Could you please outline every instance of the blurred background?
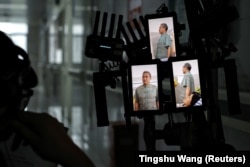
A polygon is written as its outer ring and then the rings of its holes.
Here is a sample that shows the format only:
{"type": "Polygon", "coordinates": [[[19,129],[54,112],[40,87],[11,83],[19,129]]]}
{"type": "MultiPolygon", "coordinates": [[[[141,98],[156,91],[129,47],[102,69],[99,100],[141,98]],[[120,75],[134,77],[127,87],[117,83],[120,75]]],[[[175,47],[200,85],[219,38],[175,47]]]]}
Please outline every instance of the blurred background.
{"type": "MultiPolygon", "coordinates": [[[[22,47],[29,53],[32,64],[39,77],[39,84],[35,89],[34,96],[30,102],[28,109],[32,111],[41,112],[47,112],[55,117],[69,128],[69,133],[75,143],[85,151],[98,167],[107,167],[119,163],[119,155],[124,161],[124,157],[132,149],[137,147],[141,150],[145,150],[145,146],[143,138],[143,121],[137,118],[133,119],[133,125],[132,136],[126,138],[126,130],[124,130],[124,115],[122,91],[121,86],[116,89],[107,89],[107,94],[109,113],[109,118],[112,124],[108,127],[97,127],[96,122],[95,103],[93,95],[92,74],[94,71],[98,71],[98,61],[91,59],[85,57],[84,52],[85,42],[86,38],[92,31],[95,14],[97,10],[124,15],[124,23],[140,15],[155,13],[156,9],[163,3],[166,3],[170,11],[176,11],[178,15],[178,22],[186,24],[187,30],[182,32],[180,39],[181,44],[187,42],[189,30],[188,29],[184,3],[184,0],[159,0],[155,1],[149,0],[51,0],[0,0],[0,30],[5,32],[14,40],[16,44],[22,47]]],[[[250,36],[250,12],[248,8],[250,5],[250,0],[230,0],[230,2],[236,6],[240,15],[239,19],[229,24],[227,30],[229,35],[228,39],[234,43],[239,51],[231,55],[236,59],[238,70],[238,76],[242,113],[241,115],[231,116],[228,113],[224,72],[223,70],[219,70],[219,96],[222,113],[222,120],[226,142],[233,145],[237,150],[250,150],[250,76],[249,72],[250,52],[249,42],[250,36]]],[[[157,141],[156,146],[158,150],[179,150],[178,146],[166,146],[163,141],[157,141]]],[[[156,118],[156,128],[162,129],[167,119],[167,115],[163,115],[156,118]]],[[[176,115],[176,122],[183,120],[182,115],[176,115]]]]}
{"type": "MultiPolygon", "coordinates": [[[[152,59],[155,59],[156,56],[157,44],[161,35],[159,32],[159,28],[162,23],[163,23],[167,24],[168,28],[167,33],[171,38],[171,43],[172,47],[176,45],[172,43],[175,43],[175,34],[174,30],[173,19],[172,17],[167,17],[169,18],[165,18],[149,19],[148,23],[149,25],[150,46],[151,48],[152,59]]],[[[176,50],[176,48],[173,49],[176,50]]],[[[175,56],[177,55],[172,55],[175,56]]]]}

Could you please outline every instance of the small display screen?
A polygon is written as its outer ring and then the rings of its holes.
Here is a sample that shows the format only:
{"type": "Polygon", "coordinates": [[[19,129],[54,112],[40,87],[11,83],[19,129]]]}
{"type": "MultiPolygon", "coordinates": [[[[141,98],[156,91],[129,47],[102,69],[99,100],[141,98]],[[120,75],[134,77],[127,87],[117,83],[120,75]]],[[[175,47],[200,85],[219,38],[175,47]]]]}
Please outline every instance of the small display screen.
{"type": "Polygon", "coordinates": [[[148,18],[148,32],[150,43],[150,47],[152,58],[153,59],[159,59],[163,62],[167,62],[170,57],[176,57],[176,43],[175,34],[174,23],[174,19],[173,15],[168,17],[154,18],[148,18]]]}
{"type": "Polygon", "coordinates": [[[131,78],[132,98],[131,96],[133,103],[133,110],[134,112],[141,111],[152,111],[159,110],[159,91],[158,86],[159,88],[158,77],[158,71],[157,64],[149,64],[145,65],[132,65],[131,68],[131,78]]]}
{"type": "Polygon", "coordinates": [[[202,93],[201,88],[200,76],[199,69],[198,60],[196,59],[192,59],[194,60],[188,60],[176,61],[172,62],[173,80],[174,89],[175,95],[176,106],[177,108],[190,107],[194,107],[201,106],[203,105],[201,93],[202,93]]]}

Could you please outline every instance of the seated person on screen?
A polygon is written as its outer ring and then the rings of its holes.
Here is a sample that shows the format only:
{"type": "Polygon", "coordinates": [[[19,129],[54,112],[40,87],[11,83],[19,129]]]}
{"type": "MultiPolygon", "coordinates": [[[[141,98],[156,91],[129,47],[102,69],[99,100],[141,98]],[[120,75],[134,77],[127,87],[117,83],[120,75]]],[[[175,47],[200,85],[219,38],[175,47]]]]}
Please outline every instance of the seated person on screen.
{"type": "Polygon", "coordinates": [[[157,86],[150,84],[151,77],[151,73],[148,71],[144,71],[142,75],[142,79],[143,85],[140,86],[136,88],[135,93],[135,102],[134,109],[135,111],[142,110],[158,110],[159,108],[158,91],[157,86]]]}
{"type": "Polygon", "coordinates": [[[171,38],[169,34],[167,34],[168,28],[167,24],[163,23],[162,23],[159,28],[159,32],[161,36],[160,37],[157,44],[156,53],[156,59],[160,59],[162,61],[167,61],[171,54],[170,51],[171,53],[171,51],[169,47],[170,47],[172,42],[171,38]]]}

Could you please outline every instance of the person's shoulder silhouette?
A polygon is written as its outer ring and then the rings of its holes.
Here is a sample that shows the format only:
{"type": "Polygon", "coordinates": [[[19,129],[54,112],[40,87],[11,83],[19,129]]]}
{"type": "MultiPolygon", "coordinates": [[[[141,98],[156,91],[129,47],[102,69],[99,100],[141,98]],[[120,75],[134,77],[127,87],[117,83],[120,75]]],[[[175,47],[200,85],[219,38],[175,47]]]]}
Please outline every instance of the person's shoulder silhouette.
{"type": "MultiPolygon", "coordinates": [[[[28,103],[29,99],[33,93],[32,88],[36,86],[38,82],[36,74],[31,66],[28,54],[21,48],[15,45],[11,39],[4,33],[0,31],[0,106],[0,155],[1,165],[2,167],[4,158],[8,162],[17,159],[15,158],[6,157],[4,153],[12,151],[17,151],[24,139],[30,145],[34,152],[31,154],[41,156],[43,160],[49,160],[51,162],[59,163],[65,166],[71,167],[90,166],[94,166],[93,162],[88,157],[80,148],[76,146],[68,135],[62,123],[58,122],[56,119],[45,113],[37,113],[26,111],[24,111],[28,103]],[[1,143],[8,143],[13,139],[11,146],[6,149],[6,144],[2,147],[1,147],[1,143]],[[9,150],[1,152],[1,148],[5,148],[2,150],[9,150]]],[[[36,160],[29,155],[27,160],[36,160]]],[[[21,164],[14,165],[12,161],[10,166],[18,166],[21,164]]],[[[7,163],[3,165],[8,166],[7,163]]]]}

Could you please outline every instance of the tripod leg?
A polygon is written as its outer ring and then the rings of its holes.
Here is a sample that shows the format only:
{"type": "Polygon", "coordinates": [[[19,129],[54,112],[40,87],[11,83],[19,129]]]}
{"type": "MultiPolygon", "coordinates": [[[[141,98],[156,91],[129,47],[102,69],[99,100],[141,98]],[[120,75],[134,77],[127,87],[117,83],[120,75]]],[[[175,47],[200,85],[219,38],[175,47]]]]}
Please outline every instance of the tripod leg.
{"type": "Polygon", "coordinates": [[[154,116],[148,116],[144,117],[144,139],[146,147],[146,150],[149,151],[154,151],[156,150],[155,145],[156,141],[154,136],[155,126],[155,120],[154,116]]]}

